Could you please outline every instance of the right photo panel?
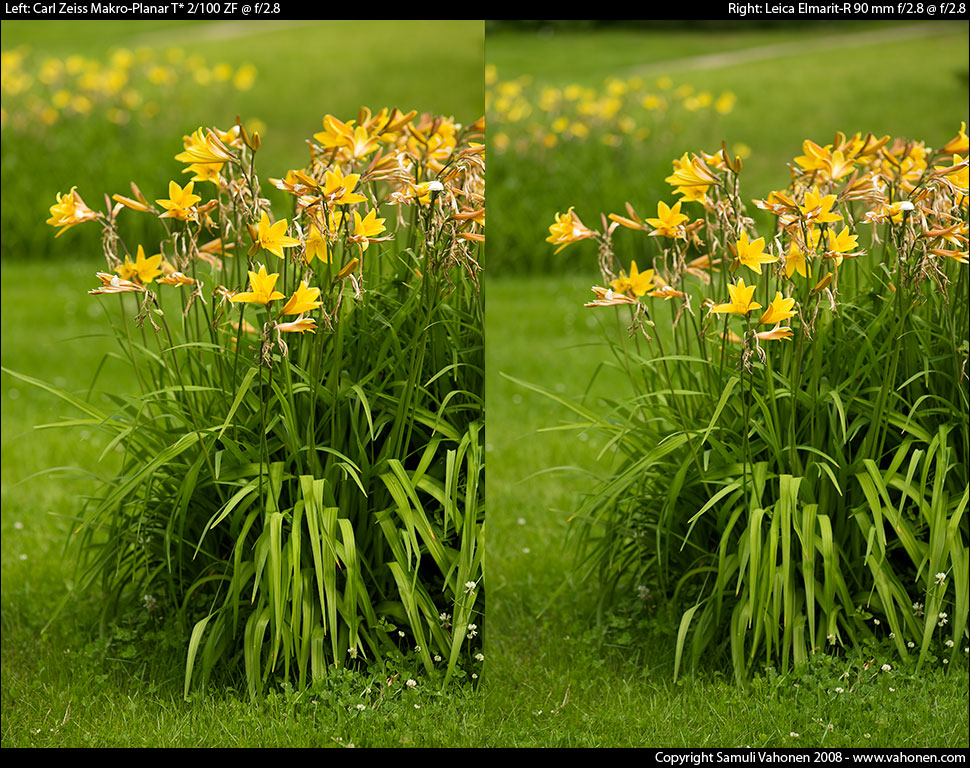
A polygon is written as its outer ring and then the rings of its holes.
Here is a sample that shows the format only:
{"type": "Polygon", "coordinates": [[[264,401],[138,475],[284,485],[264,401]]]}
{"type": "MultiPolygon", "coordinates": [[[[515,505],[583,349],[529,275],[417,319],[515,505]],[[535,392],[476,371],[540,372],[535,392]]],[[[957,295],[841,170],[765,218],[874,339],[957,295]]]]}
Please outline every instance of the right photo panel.
{"type": "Polygon", "coordinates": [[[952,20],[514,21],[486,21],[486,87],[489,227],[485,258],[489,665],[486,683],[493,744],[509,747],[798,748],[968,748],[968,423],[968,41],[964,11],[952,20]]]}

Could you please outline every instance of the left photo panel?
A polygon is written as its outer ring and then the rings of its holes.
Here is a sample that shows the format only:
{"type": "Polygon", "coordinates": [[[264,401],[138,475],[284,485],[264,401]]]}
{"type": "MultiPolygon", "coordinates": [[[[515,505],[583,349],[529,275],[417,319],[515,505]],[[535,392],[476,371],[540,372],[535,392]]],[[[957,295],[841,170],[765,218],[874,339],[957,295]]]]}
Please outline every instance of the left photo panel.
{"type": "Polygon", "coordinates": [[[484,739],[485,585],[483,257],[485,212],[484,21],[289,20],[281,16],[258,19],[10,19],[2,21],[2,484],[3,746],[470,747],[484,739]]]}

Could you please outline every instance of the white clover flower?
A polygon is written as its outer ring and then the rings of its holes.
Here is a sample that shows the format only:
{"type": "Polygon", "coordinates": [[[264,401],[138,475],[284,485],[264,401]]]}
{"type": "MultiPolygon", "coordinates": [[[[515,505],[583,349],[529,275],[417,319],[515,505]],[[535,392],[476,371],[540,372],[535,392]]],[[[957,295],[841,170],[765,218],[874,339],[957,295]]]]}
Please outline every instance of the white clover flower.
{"type": "Polygon", "coordinates": [[[947,612],[940,612],[938,615],[938,626],[941,627],[948,623],[947,612]]]}
{"type": "Polygon", "coordinates": [[[793,738],[797,738],[801,735],[798,733],[793,731],[791,732],[790,733],[790,737],[793,738]]]}
{"type": "Polygon", "coordinates": [[[893,669],[892,668],[890,664],[887,663],[882,665],[881,670],[884,672],[889,672],[893,669]]]}
{"type": "Polygon", "coordinates": [[[912,608],[913,606],[914,615],[918,617],[923,616],[923,604],[918,602],[914,602],[912,608]]]}
{"type": "Polygon", "coordinates": [[[352,647],[348,648],[348,654],[350,658],[355,659],[357,656],[357,650],[355,647],[352,647]]]}
{"type": "Polygon", "coordinates": [[[836,693],[840,694],[844,692],[844,689],[841,687],[837,687],[834,689],[836,693]]]}
{"type": "Polygon", "coordinates": [[[476,587],[476,582],[472,581],[465,582],[465,593],[471,593],[476,587]]]}
{"type": "Polygon", "coordinates": [[[874,617],[873,622],[875,626],[879,626],[881,623],[879,619],[874,617]]]}
{"type": "Polygon", "coordinates": [[[438,662],[442,661],[442,657],[440,655],[436,654],[435,654],[433,658],[434,662],[438,662]]]}
{"type": "Polygon", "coordinates": [[[935,575],[935,583],[938,585],[943,585],[946,579],[946,573],[940,572],[935,575]]]}
{"type": "Polygon", "coordinates": [[[915,643],[912,641],[908,641],[907,644],[906,644],[908,648],[913,648],[915,647],[915,643]]]}
{"type": "Polygon", "coordinates": [[[366,709],[366,705],[362,703],[360,703],[356,705],[357,710],[362,711],[366,709]]]}
{"type": "Polygon", "coordinates": [[[406,686],[410,688],[415,688],[417,685],[417,681],[413,679],[408,679],[406,682],[406,686]]]}
{"type": "Polygon", "coordinates": [[[947,639],[945,642],[945,646],[948,648],[952,648],[954,645],[954,641],[951,639],[947,639]]]}
{"type": "MultiPolygon", "coordinates": [[[[485,661],[484,660],[484,655],[481,653],[477,653],[474,658],[478,661],[481,662],[485,661]]],[[[952,646],[952,641],[951,644],[952,646]]]]}

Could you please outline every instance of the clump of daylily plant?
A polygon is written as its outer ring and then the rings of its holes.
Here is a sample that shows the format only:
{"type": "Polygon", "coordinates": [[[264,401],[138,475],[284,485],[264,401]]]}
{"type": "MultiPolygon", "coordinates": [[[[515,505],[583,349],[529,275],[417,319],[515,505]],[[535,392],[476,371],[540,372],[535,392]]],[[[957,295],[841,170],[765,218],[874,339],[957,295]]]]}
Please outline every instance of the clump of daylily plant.
{"type": "Polygon", "coordinates": [[[604,601],[646,586],[678,605],[682,615],[676,646],[676,666],[724,651],[739,678],[766,664],[797,665],[818,651],[849,646],[873,637],[923,661],[958,645],[967,627],[968,555],[968,143],[965,124],[951,141],[936,150],[918,141],[839,133],[829,145],[807,140],[791,164],[791,185],[749,202],[741,195],[742,161],[726,152],[683,154],[666,179],[673,199],[656,201],[656,217],[642,217],[634,206],[603,216],[600,230],[588,226],[572,208],[555,216],[547,241],[559,248],[587,240],[596,244],[602,279],[587,307],[612,307],[629,331],[615,340],[616,356],[629,375],[631,395],[605,414],[576,408],[591,429],[604,431],[619,457],[615,473],[590,494],[577,515],[583,567],[602,581],[604,601]],[[649,259],[625,259],[614,235],[619,227],[643,234],[649,259]],[[761,210],[758,223],[748,212],[748,202],[761,210]]]}
{"type": "Polygon", "coordinates": [[[344,665],[367,663],[390,653],[417,653],[430,676],[460,677],[482,640],[464,628],[482,625],[482,335],[479,255],[484,239],[484,122],[463,125],[450,118],[390,110],[364,110],[347,122],[328,114],[309,144],[308,164],[269,180],[291,198],[289,216],[277,216],[263,196],[255,165],[261,138],[239,123],[227,130],[201,128],[183,137],[180,178],[167,182],[167,194],[146,195],[135,183],[100,212],[88,206],[75,188],[58,196],[48,221],[61,234],[79,223],[100,223],[106,263],[90,293],[102,297],[119,321],[117,332],[145,391],[125,398],[115,413],[84,406],[93,421],[114,432],[125,451],[122,470],[90,505],[78,531],[88,581],[99,580],[108,595],[106,612],[151,593],[187,631],[186,686],[206,678],[221,660],[241,660],[253,695],[277,678],[305,686],[344,665]],[[130,216],[152,218],[158,236],[149,243],[129,242],[124,220],[130,216]]]}

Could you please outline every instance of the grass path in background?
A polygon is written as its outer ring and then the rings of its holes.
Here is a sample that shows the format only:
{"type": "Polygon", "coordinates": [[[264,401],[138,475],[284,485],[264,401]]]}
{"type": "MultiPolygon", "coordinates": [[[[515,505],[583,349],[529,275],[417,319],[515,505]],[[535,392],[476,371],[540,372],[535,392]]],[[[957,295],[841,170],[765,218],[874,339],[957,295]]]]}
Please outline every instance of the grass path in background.
{"type": "Polygon", "coordinates": [[[932,22],[924,22],[891,27],[869,28],[867,24],[862,31],[855,31],[855,27],[848,27],[837,34],[825,34],[765,44],[759,44],[745,48],[656,62],[643,66],[634,66],[619,74],[630,76],[642,76],[662,74],[673,72],[691,72],[718,69],[744,63],[769,61],[807,54],[836,51],[937,36],[941,33],[940,24],[932,22]]]}

